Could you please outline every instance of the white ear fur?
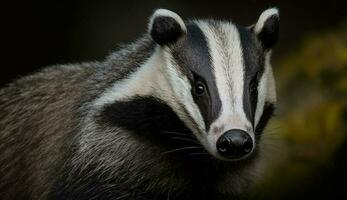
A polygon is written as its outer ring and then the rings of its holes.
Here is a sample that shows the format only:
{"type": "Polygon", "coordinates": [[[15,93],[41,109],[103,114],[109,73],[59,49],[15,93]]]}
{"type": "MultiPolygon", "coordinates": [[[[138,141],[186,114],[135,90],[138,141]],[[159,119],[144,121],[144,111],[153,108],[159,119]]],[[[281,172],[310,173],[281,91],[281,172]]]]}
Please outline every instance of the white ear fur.
{"type": "Polygon", "coordinates": [[[170,17],[174,19],[180,26],[183,31],[186,32],[187,30],[184,22],[180,16],[174,12],[171,11],[166,9],[157,9],[150,18],[148,26],[148,32],[151,32],[153,25],[154,19],[157,17],[170,17]]]}
{"type": "Polygon", "coordinates": [[[275,15],[278,17],[279,17],[279,12],[277,8],[271,8],[269,9],[268,9],[262,12],[262,13],[259,18],[257,23],[256,24],[254,28],[254,32],[257,34],[259,34],[262,30],[265,22],[271,17],[275,15]]]}

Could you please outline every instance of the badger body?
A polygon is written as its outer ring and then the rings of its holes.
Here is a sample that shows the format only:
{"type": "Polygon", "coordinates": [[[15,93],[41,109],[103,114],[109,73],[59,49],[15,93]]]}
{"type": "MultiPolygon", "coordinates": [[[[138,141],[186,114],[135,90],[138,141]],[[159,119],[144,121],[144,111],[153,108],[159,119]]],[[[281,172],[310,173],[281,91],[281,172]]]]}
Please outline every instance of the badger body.
{"type": "Polygon", "coordinates": [[[253,182],[259,163],[261,135],[272,113],[276,98],[271,67],[269,63],[271,48],[277,40],[278,30],[278,13],[276,9],[265,10],[254,26],[246,28],[228,22],[211,20],[197,20],[184,22],[177,14],[160,8],[151,16],[148,33],[133,43],[113,53],[103,61],[99,62],[49,67],[35,74],[21,78],[0,90],[0,199],[200,199],[229,199],[245,190],[253,182]],[[235,149],[236,134],[242,134],[247,138],[239,149],[235,149]],[[246,141],[248,150],[244,152],[246,141]]]}

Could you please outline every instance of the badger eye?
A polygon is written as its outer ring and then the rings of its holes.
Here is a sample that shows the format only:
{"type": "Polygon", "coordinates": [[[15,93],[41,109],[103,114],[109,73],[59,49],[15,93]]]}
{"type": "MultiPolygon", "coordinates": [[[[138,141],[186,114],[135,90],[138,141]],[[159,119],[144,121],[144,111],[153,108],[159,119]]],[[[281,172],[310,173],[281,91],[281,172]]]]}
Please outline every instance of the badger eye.
{"type": "Polygon", "coordinates": [[[250,84],[250,91],[252,95],[256,95],[258,91],[257,84],[255,84],[254,82],[250,84]]]}
{"type": "Polygon", "coordinates": [[[204,94],[205,92],[205,87],[203,83],[201,82],[197,82],[199,83],[196,83],[195,87],[195,91],[196,95],[200,96],[204,94]]]}
{"type": "Polygon", "coordinates": [[[255,76],[251,82],[250,85],[250,91],[252,95],[257,95],[258,91],[258,86],[257,82],[259,74],[258,71],[255,76]]]}

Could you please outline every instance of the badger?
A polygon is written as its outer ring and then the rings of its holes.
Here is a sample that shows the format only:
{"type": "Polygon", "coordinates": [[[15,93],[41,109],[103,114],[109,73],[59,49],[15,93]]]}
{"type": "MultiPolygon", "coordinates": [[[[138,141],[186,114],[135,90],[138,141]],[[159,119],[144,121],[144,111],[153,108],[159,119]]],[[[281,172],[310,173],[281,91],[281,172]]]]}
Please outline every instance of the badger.
{"type": "Polygon", "coordinates": [[[29,199],[53,199],[81,200],[94,199],[111,200],[170,199],[184,200],[193,199],[232,199],[247,192],[253,183],[261,162],[261,136],[274,111],[276,100],[275,84],[270,59],[272,49],[278,40],[279,28],[279,16],[277,8],[270,8],[262,12],[255,25],[244,27],[232,22],[211,19],[183,21],[179,15],[166,9],[156,9],[149,20],[147,33],[135,42],[122,47],[101,61],[48,67],[31,75],[20,78],[0,90],[0,200],[29,199]]]}

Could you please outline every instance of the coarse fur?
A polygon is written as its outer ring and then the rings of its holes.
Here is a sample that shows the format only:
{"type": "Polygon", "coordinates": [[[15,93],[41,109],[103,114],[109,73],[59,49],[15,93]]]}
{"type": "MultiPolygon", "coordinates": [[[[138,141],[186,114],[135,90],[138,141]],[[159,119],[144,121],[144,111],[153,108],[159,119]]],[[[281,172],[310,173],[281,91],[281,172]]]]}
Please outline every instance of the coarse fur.
{"type": "Polygon", "coordinates": [[[103,61],[50,67],[20,79],[0,90],[0,199],[69,199],[73,200],[106,199],[120,200],[125,199],[187,199],[230,199],[246,190],[252,183],[261,163],[259,159],[261,135],[273,112],[276,101],[275,87],[270,62],[271,49],[277,39],[271,40],[277,36],[272,21],[278,22],[278,9],[271,9],[263,13],[257,23],[252,28],[245,28],[226,21],[204,20],[183,21],[176,13],[163,9],[158,9],[149,20],[149,31],[143,37],[113,53],[103,61]],[[217,139],[226,131],[234,128],[243,129],[251,136],[255,146],[251,154],[239,160],[230,160],[219,155],[215,147],[217,139]],[[195,86],[196,81],[206,86],[208,96],[203,97],[196,95],[195,86]],[[254,81],[257,94],[248,91],[254,81]]]}

